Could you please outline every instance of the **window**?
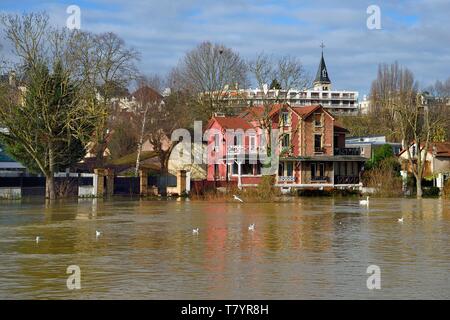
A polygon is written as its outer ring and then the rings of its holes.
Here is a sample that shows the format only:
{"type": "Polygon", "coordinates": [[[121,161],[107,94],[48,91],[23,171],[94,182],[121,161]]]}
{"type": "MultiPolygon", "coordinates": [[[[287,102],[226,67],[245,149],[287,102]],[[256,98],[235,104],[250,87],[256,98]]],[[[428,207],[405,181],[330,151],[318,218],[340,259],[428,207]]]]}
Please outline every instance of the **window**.
{"type": "Polygon", "coordinates": [[[256,152],[256,136],[254,135],[250,135],[249,140],[250,148],[250,152],[256,152]]]}
{"type": "Polygon", "coordinates": [[[321,152],[322,150],[322,135],[318,134],[314,135],[314,148],[315,152],[321,152]]]}
{"type": "Polygon", "coordinates": [[[220,135],[219,134],[215,134],[214,139],[214,151],[219,151],[220,137],[220,135]]]}
{"type": "Polygon", "coordinates": [[[215,178],[219,176],[219,164],[214,164],[214,176],[215,178]]]}
{"type": "Polygon", "coordinates": [[[237,175],[238,173],[238,164],[235,162],[233,162],[232,169],[232,173],[233,175],[237,175]]]}
{"type": "Polygon", "coordinates": [[[283,148],[288,147],[289,147],[290,143],[290,134],[285,134],[282,139],[282,146],[283,148]]]}
{"type": "Polygon", "coordinates": [[[322,126],[322,114],[320,113],[315,113],[314,115],[314,119],[315,127],[319,127],[322,126]]]}
{"type": "Polygon", "coordinates": [[[282,125],[287,126],[285,125],[289,125],[289,113],[287,112],[282,112],[281,116],[282,118],[282,125]]]}
{"type": "Polygon", "coordinates": [[[287,162],[287,167],[286,165],[287,169],[286,167],[287,171],[287,176],[293,176],[293,162],[287,162]]]}
{"type": "MultiPolygon", "coordinates": [[[[253,175],[253,173],[254,165],[249,163],[242,163],[241,166],[241,175],[253,175]]],[[[239,173],[239,167],[238,163],[234,162],[232,166],[232,174],[234,175],[238,175],[239,173]]]]}
{"type": "Polygon", "coordinates": [[[261,175],[261,169],[262,165],[259,161],[257,164],[254,164],[255,168],[255,174],[257,175],[261,175]]]}
{"type": "Polygon", "coordinates": [[[240,133],[236,133],[234,138],[235,146],[242,146],[242,134],[240,133]]]}
{"type": "Polygon", "coordinates": [[[324,177],[325,174],[324,163],[319,163],[319,175],[320,177],[324,177]]]}
{"type": "Polygon", "coordinates": [[[316,165],[315,163],[311,163],[311,178],[317,177],[316,176],[316,165]]]}
{"type": "Polygon", "coordinates": [[[241,174],[244,175],[253,175],[253,164],[247,163],[243,163],[241,166],[241,174]]]}
{"type": "Polygon", "coordinates": [[[280,163],[279,166],[278,172],[278,176],[284,176],[284,163],[280,163]]]}

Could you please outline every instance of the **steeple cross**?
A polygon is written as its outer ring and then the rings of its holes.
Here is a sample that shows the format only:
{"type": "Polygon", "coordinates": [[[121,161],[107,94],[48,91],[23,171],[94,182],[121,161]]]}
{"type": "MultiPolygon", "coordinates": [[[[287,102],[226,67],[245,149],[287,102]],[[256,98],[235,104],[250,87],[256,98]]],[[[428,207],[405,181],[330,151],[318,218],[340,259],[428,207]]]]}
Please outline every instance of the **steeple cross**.
{"type": "Polygon", "coordinates": [[[322,40],[320,47],[322,48],[322,52],[323,52],[323,48],[326,46],[322,43],[324,42],[322,40]]]}

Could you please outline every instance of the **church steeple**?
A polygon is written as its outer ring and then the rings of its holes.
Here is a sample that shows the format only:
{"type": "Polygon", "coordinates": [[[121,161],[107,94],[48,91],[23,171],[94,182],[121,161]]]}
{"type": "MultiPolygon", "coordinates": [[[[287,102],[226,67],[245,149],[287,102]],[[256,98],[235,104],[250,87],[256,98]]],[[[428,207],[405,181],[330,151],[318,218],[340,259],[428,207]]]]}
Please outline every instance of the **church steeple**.
{"type": "Polygon", "coordinates": [[[317,90],[322,90],[326,91],[331,90],[331,82],[329,78],[323,54],[324,43],[321,44],[322,51],[321,58],[315,79],[313,85],[314,83],[314,89],[317,90]]]}

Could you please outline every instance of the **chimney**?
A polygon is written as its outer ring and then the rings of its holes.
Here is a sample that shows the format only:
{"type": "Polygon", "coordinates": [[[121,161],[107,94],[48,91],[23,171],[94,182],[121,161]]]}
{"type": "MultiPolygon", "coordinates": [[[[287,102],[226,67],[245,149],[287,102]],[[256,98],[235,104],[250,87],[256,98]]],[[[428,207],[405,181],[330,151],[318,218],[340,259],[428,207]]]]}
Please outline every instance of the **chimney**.
{"type": "Polygon", "coordinates": [[[10,71],[9,74],[9,78],[8,76],[9,81],[9,85],[13,87],[17,86],[16,85],[16,72],[14,71],[10,71]]]}

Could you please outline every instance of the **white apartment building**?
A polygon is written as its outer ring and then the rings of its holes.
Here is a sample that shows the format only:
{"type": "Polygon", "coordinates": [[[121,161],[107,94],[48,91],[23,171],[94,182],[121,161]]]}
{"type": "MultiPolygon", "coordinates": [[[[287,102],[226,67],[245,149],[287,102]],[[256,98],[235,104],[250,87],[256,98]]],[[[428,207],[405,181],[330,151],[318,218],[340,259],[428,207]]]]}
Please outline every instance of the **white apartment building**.
{"type": "Polygon", "coordinates": [[[313,89],[292,89],[287,92],[282,90],[268,89],[266,95],[262,89],[250,89],[230,90],[224,93],[225,99],[229,101],[231,105],[235,105],[239,102],[244,102],[255,105],[262,104],[267,100],[280,101],[285,101],[293,105],[304,106],[315,105],[320,104],[329,111],[336,114],[354,114],[359,112],[358,91],[332,90],[332,84],[329,77],[322,51],[320,63],[313,85],[313,89]]]}

